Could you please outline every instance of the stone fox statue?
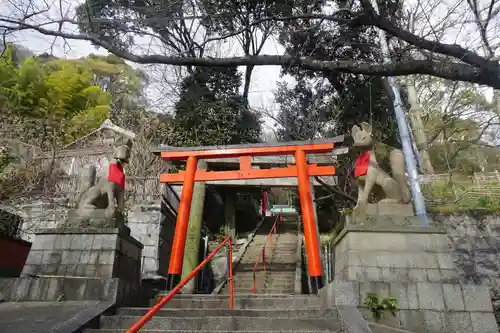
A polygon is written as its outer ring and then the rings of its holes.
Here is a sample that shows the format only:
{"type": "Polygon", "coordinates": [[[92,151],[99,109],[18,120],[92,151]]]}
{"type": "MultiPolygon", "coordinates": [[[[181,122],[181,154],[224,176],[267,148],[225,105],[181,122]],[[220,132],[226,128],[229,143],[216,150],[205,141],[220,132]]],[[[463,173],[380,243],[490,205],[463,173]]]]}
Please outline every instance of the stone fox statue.
{"type": "Polygon", "coordinates": [[[358,195],[357,206],[367,203],[370,194],[375,187],[380,187],[385,195],[386,198],[379,202],[406,204],[410,202],[411,198],[407,183],[407,179],[405,173],[405,165],[403,152],[399,149],[393,149],[389,154],[389,162],[392,174],[392,177],[386,172],[379,167],[375,153],[375,144],[372,135],[372,129],[370,125],[366,123],[361,123],[361,128],[355,125],[352,127],[353,146],[353,150],[360,152],[356,159],[355,170],[355,176],[358,186],[358,195]]]}
{"type": "MultiPolygon", "coordinates": [[[[125,143],[117,145],[114,149],[113,154],[113,159],[110,163],[108,177],[101,179],[96,185],[96,170],[94,166],[90,166],[84,169],[80,176],[79,185],[79,194],[76,199],[76,209],[69,214],[67,224],[72,225],[81,225],[85,220],[98,219],[106,219],[119,218],[124,208],[124,198],[125,176],[123,169],[123,165],[129,162],[132,143],[128,139],[125,143]]],[[[117,226],[107,226],[111,228],[117,226]]]]}

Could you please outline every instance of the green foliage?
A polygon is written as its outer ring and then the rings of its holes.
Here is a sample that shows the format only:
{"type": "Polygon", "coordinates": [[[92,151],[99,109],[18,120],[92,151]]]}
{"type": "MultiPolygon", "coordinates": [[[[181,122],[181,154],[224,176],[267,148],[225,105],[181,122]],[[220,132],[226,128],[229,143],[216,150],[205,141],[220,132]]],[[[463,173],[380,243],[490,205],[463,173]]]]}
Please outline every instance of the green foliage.
{"type": "Polygon", "coordinates": [[[21,61],[15,57],[15,46],[9,43],[0,60],[0,105],[2,121],[6,125],[3,129],[6,137],[13,137],[27,143],[32,143],[44,150],[55,148],[71,142],[97,128],[113,112],[116,117],[118,108],[122,113],[139,107],[143,84],[145,80],[144,74],[136,71],[116,56],[90,56],[86,58],[68,60],[45,57],[28,57],[21,61]]]}
{"type": "MultiPolygon", "coordinates": [[[[295,68],[283,68],[281,73],[291,75],[300,83],[295,87],[282,86],[278,92],[278,97],[282,96],[289,101],[281,105],[280,113],[278,117],[283,126],[288,127],[292,139],[299,133],[305,140],[316,134],[330,136],[348,134],[353,125],[364,121],[371,122],[378,139],[392,146],[398,146],[397,129],[388,94],[382,78],[334,72],[318,72],[295,68]],[[284,125],[285,114],[289,121],[284,125]]],[[[336,61],[379,61],[378,47],[371,47],[377,43],[377,32],[368,26],[354,26],[342,25],[338,27],[336,23],[326,22],[318,23],[305,20],[300,22],[284,23],[280,36],[280,41],[285,48],[287,54],[294,56],[311,56],[315,58],[336,61]]],[[[401,1],[379,2],[380,10],[392,18],[402,5],[401,1]]],[[[308,11],[320,12],[324,3],[320,1],[308,5],[308,11]]],[[[301,4],[297,4],[297,10],[302,9],[301,4]]],[[[348,21],[350,19],[349,14],[345,14],[348,21]]],[[[334,1],[340,5],[341,1],[334,1]]]]}
{"type": "MultiPolygon", "coordinates": [[[[474,212],[493,213],[500,212],[500,203],[498,200],[497,193],[492,192],[488,195],[488,190],[484,184],[485,188],[482,192],[475,184],[468,180],[460,181],[456,181],[436,182],[428,184],[422,184],[422,191],[428,203],[428,211],[436,213],[447,213],[474,212]]],[[[492,182],[487,185],[494,191],[500,187],[499,182],[492,182]]]]}
{"type": "Polygon", "coordinates": [[[170,141],[173,146],[192,146],[233,144],[249,142],[258,142],[260,137],[260,123],[256,115],[250,112],[238,92],[241,82],[241,78],[236,68],[196,68],[193,74],[189,76],[183,81],[180,100],[176,105],[175,117],[173,121],[173,132],[170,141]]]}
{"type": "Polygon", "coordinates": [[[2,57],[3,69],[0,73],[1,90],[0,97],[0,107],[5,111],[6,124],[20,122],[22,126],[4,129],[8,135],[14,136],[24,142],[36,141],[43,149],[70,142],[86,134],[91,130],[97,128],[108,115],[110,96],[95,84],[92,70],[78,61],[66,60],[56,60],[43,62],[33,57],[25,59],[21,64],[14,64],[11,52],[6,52],[2,57]],[[32,127],[27,124],[36,125],[32,127]]]}
{"type": "Polygon", "coordinates": [[[396,313],[399,311],[397,307],[397,301],[395,297],[386,297],[380,300],[376,293],[367,293],[364,300],[364,305],[372,312],[374,319],[378,320],[382,317],[385,312],[390,312],[394,316],[396,316],[396,313]]]}

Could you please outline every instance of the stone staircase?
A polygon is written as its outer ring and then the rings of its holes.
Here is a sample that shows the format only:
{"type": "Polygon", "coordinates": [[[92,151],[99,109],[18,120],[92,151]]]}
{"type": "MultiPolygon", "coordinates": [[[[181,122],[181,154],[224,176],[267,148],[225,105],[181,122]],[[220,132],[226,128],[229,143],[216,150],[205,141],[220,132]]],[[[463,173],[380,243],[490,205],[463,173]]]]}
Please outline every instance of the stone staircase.
{"type": "MultiPolygon", "coordinates": [[[[268,240],[268,235],[277,217],[267,217],[251,243],[248,247],[240,262],[234,271],[233,276],[233,281],[234,293],[240,293],[247,294],[252,293],[253,287],[253,271],[255,263],[261,252],[264,245],[267,240],[266,253],[266,272],[261,258],[256,270],[256,284],[257,294],[295,294],[296,272],[297,222],[289,220],[278,222],[277,233],[273,238],[272,250],[268,240]]],[[[229,285],[227,283],[220,292],[224,294],[229,294],[229,285]]]]}
{"type": "MultiPolygon", "coordinates": [[[[178,332],[242,332],[340,332],[341,323],[337,309],[321,309],[321,299],[315,295],[257,295],[236,295],[234,301],[234,310],[228,311],[228,295],[177,295],[171,300],[139,331],[145,333],[178,332]]],[[[99,329],[86,329],[83,333],[120,333],[124,332],[143,315],[147,312],[148,308],[139,308],[126,307],[118,309],[115,315],[101,317],[99,329]]]]}

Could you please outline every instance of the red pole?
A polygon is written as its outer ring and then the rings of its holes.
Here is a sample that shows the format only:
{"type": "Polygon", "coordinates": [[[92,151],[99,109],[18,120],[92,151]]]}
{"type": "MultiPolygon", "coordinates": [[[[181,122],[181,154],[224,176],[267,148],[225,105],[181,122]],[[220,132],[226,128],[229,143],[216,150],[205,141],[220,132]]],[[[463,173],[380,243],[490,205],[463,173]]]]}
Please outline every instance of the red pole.
{"type": "Polygon", "coordinates": [[[204,266],[221,250],[221,248],[229,242],[231,242],[231,238],[226,238],[218,247],[218,248],[211,252],[195,269],[164,297],[161,298],[154,306],[149,309],[147,313],[143,316],[133,325],[125,333],[135,333],[145,325],[160,309],[178,293],[185,284],[195,276],[201,269],[204,266]]]}
{"type": "Polygon", "coordinates": [[[229,238],[229,261],[228,265],[229,265],[228,269],[229,273],[229,294],[230,292],[229,299],[229,309],[232,310],[233,308],[233,276],[232,257],[232,238],[229,238]]]}
{"type": "Polygon", "coordinates": [[[305,240],[306,251],[308,262],[309,277],[311,280],[311,284],[312,288],[311,293],[317,293],[318,290],[323,287],[323,283],[321,261],[318,237],[316,230],[315,218],[311,193],[311,189],[307,167],[307,161],[305,152],[298,149],[295,153],[295,159],[297,168],[299,191],[305,240]]]}
{"type": "Polygon", "coordinates": [[[178,212],[175,229],[168,273],[168,288],[172,289],[176,282],[180,278],[182,271],[182,267],[184,255],[185,245],[189,219],[192,198],[195,176],[197,169],[197,159],[194,155],[187,158],[186,169],[178,212]]]}

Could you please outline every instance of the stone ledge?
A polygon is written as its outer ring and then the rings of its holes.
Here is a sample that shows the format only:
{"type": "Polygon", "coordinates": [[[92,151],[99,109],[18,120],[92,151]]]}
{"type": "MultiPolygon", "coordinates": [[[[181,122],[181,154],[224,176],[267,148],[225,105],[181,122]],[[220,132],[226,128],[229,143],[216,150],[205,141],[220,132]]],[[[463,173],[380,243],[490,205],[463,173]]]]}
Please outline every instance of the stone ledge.
{"type": "Polygon", "coordinates": [[[130,229],[127,228],[129,232],[121,228],[51,228],[41,229],[35,230],[34,235],[58,235],[81,234],[86,234],[101,235],[106,234],[113,235],[117,235],[126,240],[132,243],[142,249],[145,248],[143,244],[130,235],[130,229]]]}
{"type": "Polygon", "coordinates": [[[382,215],[391,216],[414,216],[413,205],[411,204],[382,203],[381,203],[377,203],[371,204],[370,203],[359,205],[353,212],[354,215],[359,216],[363,216],[367,215],[376,216],[382,215]]]}
{"type": "MultiPolygon", "coordinates": [[[[376,228],[381,227],[392,227],[425,228],[422,220],[420,217],[411,215],[406,216],[394,215],[366,215],[362,216],[352,215],[346,215],[345,218],[345,226],[363,226],[367,227],[371,226],[376,228]]],[[[431,227],[439,227],[442,225],[434,221],[430,221],[431,227]]]]}
{"type": "Polygon", "coordinates": [[[389,282],[361,282],[336,280],[320,290],[320,295],[323,299],[323,307],[329,307],[343,305],[363,307],[364,296],[368,293],[376,293],[380,298],[391,296],[397,297],[398,305],[399,310],[417,310],[454,311],[485,312],[492,313],[493,309],[489,296],[489,286],[483,286],[452,284],[425,282],[411,283],[389,282]]]}
{"type": "Polygon", "coordinates": [[[447,232],[445,228],[433,227],[416,227],[394,226],[375,226],[353,225],[349,225],[344,227],[342,231],[334,238],[332,244],[335,245],[339,243],[343,239],[347,233],[351,232],[372,233],[387,233],[410,234],[446,234],[447,232]]]}

